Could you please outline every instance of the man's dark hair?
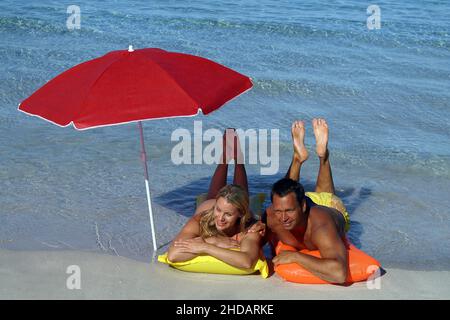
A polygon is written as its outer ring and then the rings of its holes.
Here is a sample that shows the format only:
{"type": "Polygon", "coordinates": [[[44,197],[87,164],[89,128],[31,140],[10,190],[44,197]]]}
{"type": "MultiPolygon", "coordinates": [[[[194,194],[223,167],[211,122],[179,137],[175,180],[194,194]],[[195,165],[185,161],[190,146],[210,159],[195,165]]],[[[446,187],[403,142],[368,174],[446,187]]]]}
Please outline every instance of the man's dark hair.
{"type": "Polygon", "coordinates": [[[287,195],[292,192],[294,192],[299,205],[301,205],[302,202],[305,197],[305,194],[303,186],[298,182],[288,178],[284,178],[279,180],[272,186],[271,195],[271,200],[273,203],[273,197],[276,193],[279,197],[283,197],[287,195]]]}

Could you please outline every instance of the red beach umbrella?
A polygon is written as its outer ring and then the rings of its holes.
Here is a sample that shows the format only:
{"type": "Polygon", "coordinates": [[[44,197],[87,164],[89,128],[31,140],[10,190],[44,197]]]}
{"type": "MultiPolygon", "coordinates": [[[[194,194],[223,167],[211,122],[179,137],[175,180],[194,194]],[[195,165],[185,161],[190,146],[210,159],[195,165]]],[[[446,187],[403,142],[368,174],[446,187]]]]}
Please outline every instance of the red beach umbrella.
{"type": "Polygon", "coordinates": [[[156,48],[149,48],[134,50],[131,45],[128,50],[112,51],[101,57],[81,63],[60,74],[48,82],[20,104],[18,109],[27,114],[40,117],[62,127],[72,124],[78,130],[132,122],[138,122],[141,142],[141,158],[144,165],[146,189],[154,252],[157,250],[153,219],[148,173],[141,120],[189,116],[194,116],[201,111],[205,114],[209,114],[233,98],[250,89],[252,85],[250,78],[215,62],[198,56],[168,51],[156,48]]]}

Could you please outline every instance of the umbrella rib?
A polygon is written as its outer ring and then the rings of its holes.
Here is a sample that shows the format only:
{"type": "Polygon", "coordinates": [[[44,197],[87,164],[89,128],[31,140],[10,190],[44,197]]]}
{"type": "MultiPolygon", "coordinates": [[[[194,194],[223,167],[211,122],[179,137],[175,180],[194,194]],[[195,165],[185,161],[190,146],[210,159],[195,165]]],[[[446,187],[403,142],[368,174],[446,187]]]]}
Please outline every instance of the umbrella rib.
{"type": "MultiPolygon", "coordinates": [[[[192,100],[194,104],[197,109],[197,115],[199,109],[203,111],[202,108],[207,107],[205,106],[200,106],[200,105],[176,80],[176,79],[172,77],[170,73],[168,72],[163,68],[156,62],[150,59],[153,63],[169,77],[182,91],[182,92],[192,100]]],[[[253,85],[252,81],[250,79],[251,87],[247,89],[242,92],[238,95],[239,96],[251,89],[253,85]]],[[[229,102],[237,97],[237,96],[228,99],[222,105],[229,102]]],[[[216,62],[212,61],[210,61],[214,63],[216,62]]]]}
{"type": "Polygon", "coordinates": [[[126,57],[125,55],[119,58],[120,59],[115,60],[108,65],[101,73],[90,87],[85,97],[84,97],[80,107],[80,111],[72,121],[73,126],[76,128],[75,123],[76,119],[86,110],[83,107],[87,98],[89,97],[90,93],[95,86],[99,81],[112,65],[113,65],[124,59],[126,57]]]}
{"type": "Polygon", "coordinates": [[[176,84],[179,89],[191,100],[197,109],[197,110],[201,108],[196,100],[188,93],[186,91],[180,84],[176,79],[172,77],[172,75],[163,68],[156,62],[150,59],[149,59],[152,63],[158,67],[162,72],[168,76],[168,80],[169,79],[176,84]]]}

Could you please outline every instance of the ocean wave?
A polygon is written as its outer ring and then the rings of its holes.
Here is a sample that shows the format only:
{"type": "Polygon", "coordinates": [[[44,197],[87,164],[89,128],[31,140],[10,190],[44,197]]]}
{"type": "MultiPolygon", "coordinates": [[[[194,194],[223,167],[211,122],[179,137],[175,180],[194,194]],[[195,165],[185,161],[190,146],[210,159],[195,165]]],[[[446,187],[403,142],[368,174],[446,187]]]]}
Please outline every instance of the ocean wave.
{"type": "Polygon", "coordinates": [[[255,78],[253,81],[254,86],[253,90],[257,91],[263,91],[264,94],[275,95],[287,94],[307,97],[328,96],[350,97],[359,96],[364,92],[354,87],[342,85],[335,85],[322,81],[315,81],[304,79],[293,80],[271,79],[255,78]]]}
{"type": "Polygon", "coordinates": [[[255,34],[261,34],[268,38],[278,36],[308,40],[333,41],[331,40],[341,41],[345,40],[363,44],[370,44],[384,47],[399,48],[408,48],[415,46],[442,49],[450,49],[450,40],[448,32],[442,25],[429,26],[429,24],[421,23],[385,22],[381,30],[372,32],[367,29],[364,20],[336,19],[332,22],[323,18],[311,23],[292,21],[275,22],[277,21],[252,20],[215,18],[181,17],[153,16],[149,17],[141,16],[135,16],[132,20],[138,22],[154,23],[165,28],[172,28],[202,31],[212,29],[216,32],[222,31],[255,34]]]}
{"type": "MultiPolygon", "coordinates": [[[[263,19],[225,18],[218,18],[168,15],[162,15],[122,12],[115,10],[100,10],[83,17],[82,24],[82,34],[97,33],[108,33],[113,30],[117,36],[129,35],[138,30],[147,30],[152,33],[163,33],[172,30],[201,32],[213,32],[218,35],[224,33],[231,37],[237,35],[245,37],[257,35],[266,39],[273,39],[275,44],[284,38],[296,41],[327,41],[331,44],[344,44],[352,47],[359,46],[375,46],[379,48],[394,48],[432,50],[448,50],[450,46],[450,38],[447,30],[441,24],[431,25],[420,22],[385,21],[381,30],[369,31],[365,25],[365,21],[352,20],[347,18],[336,19],[332,21],[322,18],[307,22],[287,20],[283,21],[267,21],[263,19]]],[[[62,34],[70,32],[66,27],[65,20],[53,15],[42,19],[28,17],[0,17],[0,32],[12,33],[25,32],[29,34],[62,34]]]]}
{"type": "MultiPolygon", "coordinates": [[[[68,30],[65,20],[66,16],[62,15],[63,19],[59,21],[52,21],[49,19],[42,19],[26,17],[19,17],[15,16],[11,17],[0,17],[0,32],[10,36],[14,35],[17,37],[27,37],[31,38],[37,36],[49,35],[54,36],[58,36],[70,34],[73,37],[94,37],[104,34],[104,30],[102,30],[101,26],[92,25],[90,26],[82,20],[81,25],[82,26],[80,30],[68,30]]],[[[121,36],[119,35],[108,35],[110,39],[121,36]]]]}
{"type": "Polygon", "coordinates": [[[347,147],[333,150],[333,158],[338,162],[345,162],[351,165],[359,166],[373,169],[378,168],[386,174],[390,175],[424,177],[434,177],[445,178],[450,177],[450,155],[446,155],[427,152],[414,151],[396,147],[375,145],[353,145],[347,147]]]}
{"type": "Polygon", "coordinates": [[[60,33],[67,30],[65,24],[61,23],[60,26],[47,21],[33,18],[7,17],[0,17],[0,32],[18,32],[25,31],[28,33],[38,32],[47,33],[60,33]]]}

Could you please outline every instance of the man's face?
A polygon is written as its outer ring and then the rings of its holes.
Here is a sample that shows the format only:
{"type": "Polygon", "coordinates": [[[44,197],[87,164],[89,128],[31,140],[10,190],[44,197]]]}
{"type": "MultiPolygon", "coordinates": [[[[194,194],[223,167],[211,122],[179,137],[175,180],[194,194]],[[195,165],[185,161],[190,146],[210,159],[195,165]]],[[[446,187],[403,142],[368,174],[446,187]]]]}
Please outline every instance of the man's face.
{"type": "Polygon", "coordinates": [[[282,225],[286,230],[291,230],[295,228],[300,222],[300,218],[303,212],[302,210],[302,206],[298,203],[294,192],[292,192],[283,197],[274,194],[272,203],[275,216],[282,225]]]}

